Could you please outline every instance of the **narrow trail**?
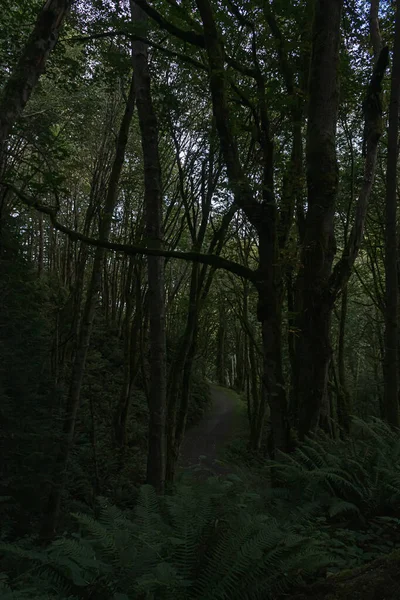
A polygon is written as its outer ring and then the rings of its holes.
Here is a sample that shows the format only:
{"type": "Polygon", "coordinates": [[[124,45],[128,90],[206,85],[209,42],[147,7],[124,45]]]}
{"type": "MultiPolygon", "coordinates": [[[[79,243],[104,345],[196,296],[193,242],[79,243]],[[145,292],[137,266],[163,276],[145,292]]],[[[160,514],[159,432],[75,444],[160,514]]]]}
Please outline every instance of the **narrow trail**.
{"type": "Polygon", "coordinates": [[[239,398],[233,391],[214,385],[210,385],[212,402],[208,412],[197,425],[188,430],[182,445],[181,454],[179,464],[182,469],[193,467],[200,464],[204,469],[204,473],[220,475],[230,473],[229,465],[220,464],[221,452],[228,443],[234,438],[238,424],[238,412],[239,398]]]}

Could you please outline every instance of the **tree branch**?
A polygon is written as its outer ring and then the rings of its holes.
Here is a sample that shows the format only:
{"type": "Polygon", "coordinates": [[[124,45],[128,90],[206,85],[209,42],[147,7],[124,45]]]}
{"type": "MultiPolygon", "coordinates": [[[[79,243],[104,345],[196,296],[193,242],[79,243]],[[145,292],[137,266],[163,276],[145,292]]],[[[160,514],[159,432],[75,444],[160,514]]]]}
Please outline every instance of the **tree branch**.
{"type": "MultiPolygon", "coordinates": [[[[205,40],[204,35],[194,32],[195,31],[181,29],[170,22],[159,12],[148,4],[146,0],[138,0],[137,3],[161,28],[183,41],[191,44],[200,48],[205,49],[205,40]]],[[[256,77],[256,73],[255,69],[244,66],[228,55],[225,54],[225,62],[234,69],[246,76],[254,78],[256,77]]]]}
{"type": "Polygon", "coordinates": [[[328,283],[329,288],[328,292],[332,303],[336,300],[338,295],[348,282],[363,239],[364,229],[369,200],[373,184],[378,150],[378,145],[382,132],[383,126],[382,121],[381,84],[389,62],[388,47],[384,47],[381,51],[375,65],[370,83],[368,87],[366,101],[373,94],[374,104],[373,114],[365,114],[365,127],[368,131],[368,136],[365,141],[366,147],[366,154],[363,180],[359,194],[355,217],[351,232],[341,258],[333,270],[328,283]]]}
{"type": "Polygon", "coordinates": [[[293,72],[289,64],[288,58],[285,49],[285,42],[281,31],[269,4],[265,2],[263,5],[264,16],[272,33],[272,34],[276,41],[277,51],[282,75],[289,95],[294,95],[294,89],[293,72]]]}
{"type": "Polygon", "coordinates": [[[175,57],[196,67],[203,70],[207,70],[207,67],[201,62],[180,52],[171,50],[160,44],[149,39],[132,33],[127,30],[118,30],[114,31],[106,32],[84,36],[75,36],[64,41],[77,42],[85,42],[94,39],[100,39],[119,36],[120,35],[124,36],[130,39],[130,41],[140,41],[160,51],[168,56],[175,57]]]}
{"type": "Polygon", "coordinates": [[[137,0],[137,5],[162,28],[181,40],[201,48],[205,48],[205,43],[204,36],[193,31],[189,30],[185,30],[178,27],[171,23],[160,13],[154,8],[149,5],[146,0],[137,0]]]}
{"type": "Polygon", "coordinates": [[[264,206],[255,200],[249,181],[244,171],[240,160],[238,146],[230,122],[231,115],[229,110],[224,62],[226,58],[223,44],[219,36],[211,5],[208,0],[196,0],[203,23],[206,43],[206,47],[210,69],[210,88],[212,97],[213,109],[222,150],[227,170],[228,178],[233,191],[236,204],[242,209],[252,224],[257,228],[265,215],[264,206]]]}
{"type": "Polygon", "coordinates": [[[57,220],[57,211],[53,208],[41,204],[36,200],[28,197],[10,183],[2,182],[2,185],[10,190],[26,205],[35,209],[44,214],[48,215],[54,228],[65,234],[73,241],[80,241],[90,246],[99,247],[133,256],[137,255],[156,256],[162,256],[166,258],[175,258],[187,261],[196,262],[210,266],[216,269],[223,269],[254,283],[258,281],[257,272],[235,262],[216,255],[193,252],[185,252],[170,250],[156,249],[143,246],[102,241],[90,237],[69,228],[64,225],[57,220]]]}

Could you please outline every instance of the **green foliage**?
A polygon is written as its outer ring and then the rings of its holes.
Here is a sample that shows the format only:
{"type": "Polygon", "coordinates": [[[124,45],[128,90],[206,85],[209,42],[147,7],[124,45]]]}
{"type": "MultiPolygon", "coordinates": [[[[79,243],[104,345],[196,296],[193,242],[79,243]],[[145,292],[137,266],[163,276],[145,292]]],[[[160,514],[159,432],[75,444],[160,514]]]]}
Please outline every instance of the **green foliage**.
{"type": "Polygon", "coordinates": [[[279,490],[279,484],[285,490],[288,501],[306,505],[311,502],[318,501],[328,517],[332,519],[354,519],[364,522],[371,517],[388,515],[399,516],[400,484],[400,441],[398,435],[379,419],[366,423],[359,419],[354,418],[352,437],[343,441],[333,440],[324,434],[320,434],[300,445],[292,455],[282,455],[280,460],[269,463],[275,483],[279,490]]]}
{"type": "Polygon", "coordinates": [[[331,554],[336,563],[332,570],[358,566],[393,550],[400,542],[400,473],[399,460],[400,446],[398,434],[381,421],[375,419],[368,424],[354,417],[352,437],[345,440],[333,440],[321,433],[300,445],[292,455],[281,455],[278,460],[268,462],[267,468],[273,485],[266,493],[269,502],[273,504],[276,517],[282,519],[296,507],[306,520],[312,517],[317,537],[320,533],[323,539],[329,538],[331,554]]]}
{"type": "MultiPolygon", "coordinates": [[[[216,478],[200,483],[183,479],[173,496],[158,497],[150,486],[142,486],[134,513],[125,513],[112,506],[105,499],[99,500],[99,514],[97,520],[85,514],[74,515],[80,530],[79,535],[58,540],[52,544],[46,552],[37,553],[23,549],[16,545],[0,545],[1,552],[15,555],[20,560],[25,558],[39,565],[46,573],[46,581],[58,575],[60,586],[60,598],[72,592],[79,597],[84,597],[84,589],[95,598],[213,599],[271,598],[329,562],[321,540],[311,536],[312,529],[304,527],[301,535],[296,529],[294,517],[280,523],[269,513],[261,510],[261,498],[256,494],[249,493],[241,479],[232,477],[223,481],[216,478]]],[[[42,589],[40,581],[35,581],[38,591],[42,589]]]]}
{"type": "MultiPolygon", "coordinates": [[[[0,494],[12,495],[13,501],[6,508],[11,521],[2,518],[1,530],[15,528],[20,534],[24,531],[32,513],[39,509],[41,500],[41,489],[48,473],[54,438],[51,420],[57,405],[57,392],[51,384],[50,375],[51,346],[50,341],[54,303],[50,281],[38,279],[37,275],[26,261],[17,253],[13,255],[5,251],[0,258],[0,418],[3,428],[0,444],[1,462],[0,473],[1,477],[0,494]]],[[[15,239],[14,232],[10,229],[10,240],[15,239]]]]}
{"type": "Polygon", "coordinates": [[[172,495],[158,496],[151,486],[142,486],[138,492],[134,510],[124,511],[112,505],[109,499],[99,498],[95,506],[95,515],[84,512],[73,513],[72,533],[57,540],[44,552],[32,547],[32,540],[0,545],[3,571],[11,574],[3,586],[10,598],[24,598],[28,587],[32,598],[95,598],[100,600],[143,599],[190,599],[205,600],[273,598],[303,581],[314,580],[320,574],[356,567],[393,550],[400,542],[400,520],[398,516],[398,460],[399,444],[396,434],[379,421],[368,424],[355,419],[356,440],[335,441],[320,435],[301,444],[293,455],[257,466],[258,488],[253,477],[230,476],[199,481],[183,475],[172,495]],[[269,477],[272,486],[264,489],[269,477]]]}

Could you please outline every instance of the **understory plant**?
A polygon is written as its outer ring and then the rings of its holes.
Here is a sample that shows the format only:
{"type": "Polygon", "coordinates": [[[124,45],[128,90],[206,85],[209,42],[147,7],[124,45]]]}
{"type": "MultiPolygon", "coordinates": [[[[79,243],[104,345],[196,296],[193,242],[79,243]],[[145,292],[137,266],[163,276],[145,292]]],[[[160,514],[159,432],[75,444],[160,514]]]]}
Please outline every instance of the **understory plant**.
{"type": "Polygon", "coordinates": [[[338,521],[358,521],[363,525],[376,516],[400,517],[400,438],[397,432],[377,418],[367,423],[354,417],[352,436],[342,440],[332,439],[322,432],[308,439],[291,454],[280,455],[279,460],[268,462],[268,467],[273,481],[272,496],[291,505],[304,506],[308,512],[310,504],[316,504],[318,512],[338,521]]]}
{"type": "Polygon", "coordinates": [[[368,423],[354,421],[358,436],[350,440],[332,440],[321,434],[302,443],[293,454],[257,467],[258,485],[254,475],[211,477],[206,481],[184,474],[171,494],[159,497],[151,486],[141,486],[133,510],[120,510],[105,498],[98,498],[93,512],[73,513],[72,532],[54,541],[47,549],[38,551],[34,539],[0,544],[1,568],[9,577],[1,579],[2,599],[52,600],[56,598],[110,600],[175,600],[274,599],[288,592],[299,583],[346,568],[356,567],[393,550],[400,543],[399,494],[399,443],[396,433],[379,421],[368,423]]]}
{"type": "Polygon", "coordinates": [[[142,486],[133,513],[124,512],[113,506],[105,499],[99,499],[97,518],[82,513],[74,515],[78,530],[72,535],[57,539],[47,550],[39,552],[13,544],[1,544],[0,552],[25,564],[25,575],[7,583],[15,589],[10,598],[25,598],[18,590],[34,589],[29,598],[87,598],[123,600],[144,599],[190,599],[207,600],[272,598],[329,563],[326,538],[312,536],[312,528],[305,526],[299,533],[295,518],[279,521],[262,508],[261,496],[248,490],[238,477],[223,479],[213,478],[201,483],[190,480],[181,481],[174,495],[158,497],[151,486],[142,486]]]}

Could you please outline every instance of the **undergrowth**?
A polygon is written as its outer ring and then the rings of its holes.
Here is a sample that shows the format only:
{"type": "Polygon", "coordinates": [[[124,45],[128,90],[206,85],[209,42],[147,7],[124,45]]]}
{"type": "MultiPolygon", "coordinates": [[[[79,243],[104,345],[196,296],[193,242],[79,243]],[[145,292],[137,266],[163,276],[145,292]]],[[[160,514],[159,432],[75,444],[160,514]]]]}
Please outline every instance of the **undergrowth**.
{"type": "Polygon", "coordinates": [[[78,529],[75,533],[57,540],[45,551],[38,552],[15,544],[0,544],[0,552],[7,555],[11,570],[25,563],[25,577],[19,576],[14,584],[15,595],[9,598],[24,598],[25,588],[36,589],[36,596],[31,592],[31,598],[87,598],[125,600],[132,598],[189,599],[207,600],[216,599],[267,598],[284,591],[307,575],[328,564],[329,559],[321,539],[313,538],[310,527],[305,524],[300,533],[294,519],[289,518],[283,523],[262,509],[262,497],[248,490],[240,479],[233,477],[222,480],[212,478],[202,484],[187,480],[180,483],[174,495],[160,498],[149,485],[141,488],[135,509],[132,513],[124,512],[109,504],[106,499],[99,499],[97,519],[84,513],[74,514],[78,529]]]}
{"type": "Polygon", "coordinates": [[[293,454],[257,467],[257,479],[233,475],[199,482],[184,475],[172,494],[160,498],[149,485],[140,487],[134,510],[120,510],[103,497],[97,500],[94,513],[73,513],[74,531],[57,540],[45,550],[38,549],[34,539],[24,539],[17,543],[1,543],[0,548],[2,571],[9,575],[0,579],[2,599],[69,599],[124,600],[143,599],[206,600],[275,598],[302,582],[342,570],[359,566],[394,549],[400,541],[399,497],[400,493],[399,441],[397,435],[379,421],[368,423],[356,420],[357,439],[336,441],[320,435],[306,441],[293,454]]]}

